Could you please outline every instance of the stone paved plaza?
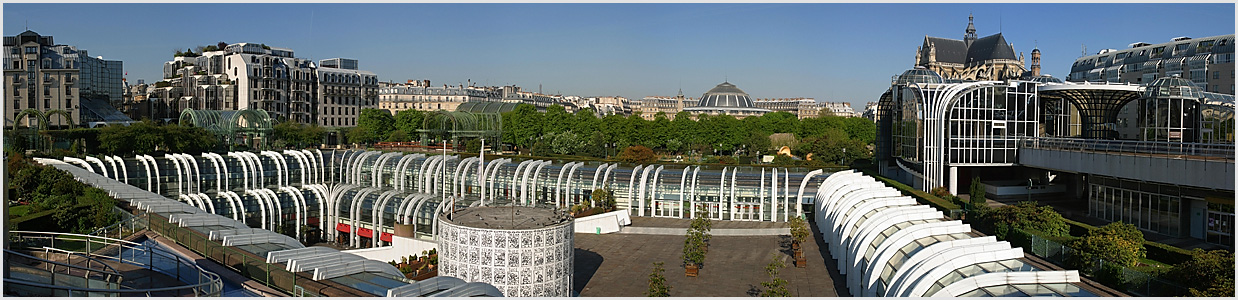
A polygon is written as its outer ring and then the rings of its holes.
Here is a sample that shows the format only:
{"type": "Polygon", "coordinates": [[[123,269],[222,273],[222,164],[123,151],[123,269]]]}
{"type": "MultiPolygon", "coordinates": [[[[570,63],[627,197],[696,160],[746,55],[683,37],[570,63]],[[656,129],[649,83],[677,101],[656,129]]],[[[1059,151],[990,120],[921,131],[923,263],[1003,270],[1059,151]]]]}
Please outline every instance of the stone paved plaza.
{"type": "MultiPolygon", "coordinates": [[[[629,234],[575,234],[576,251],[573,290],[581,296],[624,297],[641,297],[648,288],[648,278],[654,262],[664,261],[665,275],[671,288],[671,296],[684,297],[739,297],[758,296],[762,290],[760,283],[769,279],[764,270],[774,254],[784,260],[785,268],[781,270],[780,277],[788,282],[788,289],[792,296],[828,297],[849,295],[843,286],[844,280],[834,267],[836,262],[828,257],[828,253],[821,251],[820,234],[814,231],[814,239],[805,243],[804,247],[808,268],[796,268],[792,261],[788,236],[716,236],[712,238],[706,260],[698,278],[685,277],[680,258],[684,236],[629,234]]],[[[713,228],[726,227],[768,226],[768,222],[715,222],[713,228]]],[[[681,227],[686,229],[690,220],[655,219],[658,227],[681,227]],[[667,224],[670,220],[682,224],[667,224]]],[[[632,226],[655,226],[647,222],[653,218],[634,218],[632,226]]]]}

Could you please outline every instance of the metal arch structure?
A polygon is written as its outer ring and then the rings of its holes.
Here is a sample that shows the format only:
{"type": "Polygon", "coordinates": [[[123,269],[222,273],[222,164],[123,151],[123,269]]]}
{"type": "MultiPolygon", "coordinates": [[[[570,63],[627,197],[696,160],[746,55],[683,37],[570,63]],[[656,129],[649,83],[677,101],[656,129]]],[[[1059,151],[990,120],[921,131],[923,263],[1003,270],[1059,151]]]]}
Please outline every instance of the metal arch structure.
{"type": "Polygon", "coordinates": [[[456,111],[441,110],[428,112],[423,120],[421,129],[417,130],[424,145],[436,138],[444,138],[448,136],[456,144],[462,138],[492,138],[501,141],[502,118],[500,109],[487,109],[489,103],[481,104],[465,103],[456,111]]]}
{"type": "Polygon", "coordinates": [[[1104,124],[1116,124],[1118,113],[1121,107],[1132,101],[1139,99],[1143,95],[1144,88],[1137,85],[1115,84],[1050,84],[1039,86],[1038,91],[1041,95],[1063,99],[1075,105],[1082,117],[1082,134],[1084,138],[1096,138],[1113,139],[1117,137],[1115,129],[1109,128],[1104,124]]]}
{"type": "Polygon", "coordinates": [[[230,111],[220,110],[196,110],[189,108],[182,110],[179,121],[182,126],[190,126],[203,128],[217,136],[221,140],[231,147],[238,134],[247,145],[252,141],[256,141],[252,148],[261,149],[267,149],[269,144],[267,138],[273,131],[272,119],[266,111],[261,109],[251,109],[230,111]]]}
{"type": "Polygon", "coordinates": [[[13,122],[13,128],[17,128],[17,124],[22,120],[28,116],[33,115],[36,119],[38,123],[38,130],[46,130],[48,126],[49,121],[45,113],[36,109],[30,108],[21,111],[18,115],[14,117],[13,122]]]}

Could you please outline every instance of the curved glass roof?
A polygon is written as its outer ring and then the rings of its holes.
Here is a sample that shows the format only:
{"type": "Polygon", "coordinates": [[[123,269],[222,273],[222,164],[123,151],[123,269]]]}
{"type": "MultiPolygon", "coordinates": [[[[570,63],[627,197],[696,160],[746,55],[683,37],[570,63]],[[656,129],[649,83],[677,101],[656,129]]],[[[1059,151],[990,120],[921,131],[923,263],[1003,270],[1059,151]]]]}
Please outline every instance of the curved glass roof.
{"type": "Polygon", "coordinates": [[[1162,77],[1147,85],[1144,95],[1145,98],[1176,98],[1201,99],[1205,98],[1204,91],[1191,81],[1178,77],[1162,77]]]}
{"type": "Polygon", "coordinates": [[[1055,77],[1045,74],[1047,75],[1042,75],[1031,78],[1030,81],[1041,83],[1064,83],[1064,81],[1055,77]]]}
{"type": "Polygon", "coordinates": [[[502,113],[514,110],[519,103],[510,103],[490,101],[469,101],[458,106],[456,110],[458,112],[483,113],[501,114],[502,113]]]}
{"type": "Polygon", "coordinates": [[[738,88],[735,85],[725,82],[720,84],[703,94],[697,105],[699,107],[721,107],[754,108],[755,106],[747,93],[738,88]]]}
{"type": "Polygon", "coordinates": [[[943,83],[944,81],[942,77],[937,73],[931,70],[920,68],[917,68],[906,71],[897,78],[896,84],[904,85],[914,83],[932,84],[937,83],[943,83]]]}

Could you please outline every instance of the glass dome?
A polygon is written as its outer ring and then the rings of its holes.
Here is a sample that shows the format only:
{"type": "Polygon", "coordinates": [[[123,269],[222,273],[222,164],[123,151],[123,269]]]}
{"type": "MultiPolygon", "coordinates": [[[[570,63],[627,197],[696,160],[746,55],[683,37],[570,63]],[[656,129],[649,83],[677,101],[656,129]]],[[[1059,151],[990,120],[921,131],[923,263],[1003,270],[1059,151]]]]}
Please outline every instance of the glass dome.
{"type": "Polygon", "coordinates": [[[932,84],[937,84],[945,82],[943,79],[938,73],[921,67],[914,68],[916,69],[909,70],[898,76],[896,84],[901,85],[905,85],[913,83],[932,84]]]}
{"type": "Polygon", "coordinates": [[[1174,98],[1201,99],[1205,97],[1203,90],[1191,81],[1176,76],[1174,77],[1167,77],[1159,78],[1146,86],[1146,90],[1144,94],[1144,98],[1174,98]]]}
{"type": "Polygon", "coordinates": [[[1057,78],[1047,74],[1043,75],[1042,75],[1031,78],[1030,81],[1041,83],[1064,83],[1063,80],[1057,78]]]}
{"type": "Polygon", "coordinates": [[[703,94],[697,105],[699,107],[728,107],[751,108],[755,106],[747,93],[738,88],[734,85],[728,82],[724,82],[703,94]]]}

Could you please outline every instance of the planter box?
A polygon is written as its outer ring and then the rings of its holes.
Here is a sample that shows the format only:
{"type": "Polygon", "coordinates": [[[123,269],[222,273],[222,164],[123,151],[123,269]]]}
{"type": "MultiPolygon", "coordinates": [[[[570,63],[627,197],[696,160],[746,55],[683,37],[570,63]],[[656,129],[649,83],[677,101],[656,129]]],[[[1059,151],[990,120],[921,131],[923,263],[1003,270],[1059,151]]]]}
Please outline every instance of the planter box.
{"type": "Polygon", "coordinates": [[[686,266],[685,271],[685,275],[688,277],[697,277],[699,273],[699,269],[698,265],[690,264],[686,266]]]}

